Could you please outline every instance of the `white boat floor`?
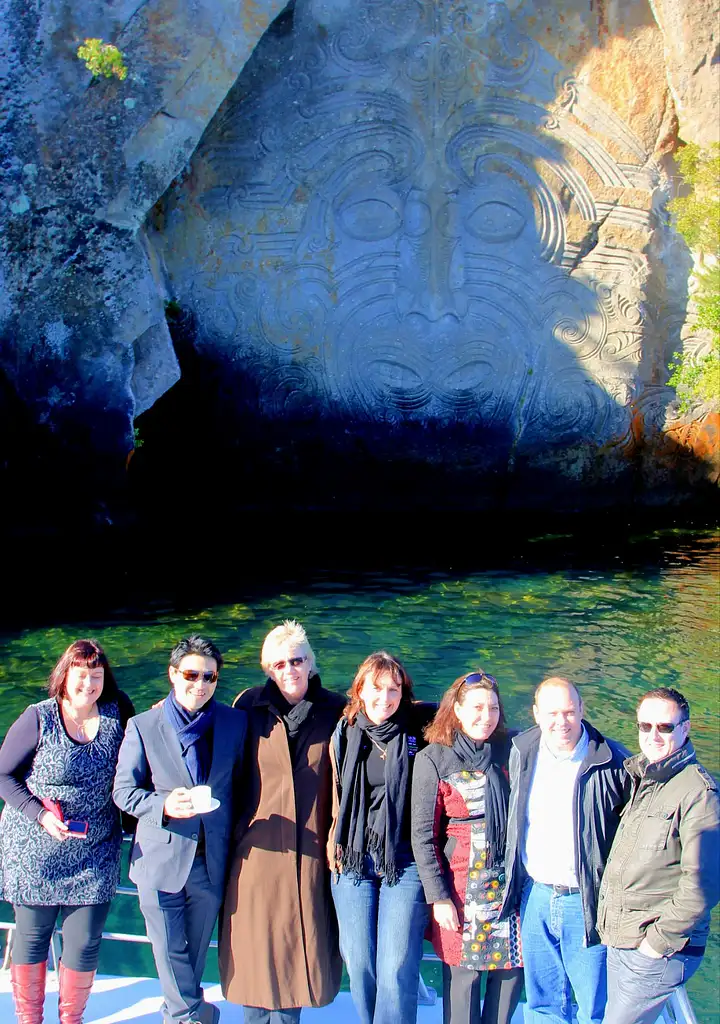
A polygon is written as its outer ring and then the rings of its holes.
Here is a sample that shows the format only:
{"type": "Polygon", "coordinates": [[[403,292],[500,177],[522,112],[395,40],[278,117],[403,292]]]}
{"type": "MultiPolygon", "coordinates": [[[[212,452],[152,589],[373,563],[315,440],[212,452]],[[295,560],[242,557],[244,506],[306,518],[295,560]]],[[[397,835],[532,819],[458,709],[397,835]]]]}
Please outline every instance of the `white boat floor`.
{"type": "MultiPolygon", "coordinates": [[[[157,979],[98,976],[84,1018],[84,1024],[120,1024],[127,1021],[136,1024],[159,1024],[161,999],[157,979]]],[[[330,1007],[303,1010],[302,1024],[359,1024],[349,993],[341,993],[330,1007]]],[[[243,1017],[242,1007],[227,1003],[223,999],[219,984],[204,986],[207,999],[219,1007],[221,1014],[221,1024],[242,1024],[243,1017]]],[[[16,1021],[12,998],[9,971],[0,971],[0,1023],[12,1024],[16,1021]]],[[[45,1005],[45,1024],[58,1024],[56,975],[49,972],[45,1005]]],[[[442,1024],[442,1004],[439,999],[434,1006],[422,1006],[418,1007],[417,1024],[442,1024]]],[[[513,1024],[523,1024],[522,1007],[513,1016],[513,1024]]]]}

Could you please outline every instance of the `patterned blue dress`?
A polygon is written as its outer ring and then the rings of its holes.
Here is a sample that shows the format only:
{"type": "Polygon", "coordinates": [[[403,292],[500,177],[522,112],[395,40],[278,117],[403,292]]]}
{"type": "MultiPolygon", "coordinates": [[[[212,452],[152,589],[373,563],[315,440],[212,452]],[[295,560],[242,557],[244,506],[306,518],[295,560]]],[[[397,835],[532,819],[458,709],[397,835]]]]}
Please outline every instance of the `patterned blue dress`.
{"type": "Polygon", "coordinates": [[[66,820],[73,819],[90,822],[86,839],[56,840],[24,813],[6,804],[0,818],[0,859],[2,863],[2,891],[4,899],[14,904],[79,906],[103,903],[113,899],[120,875],[121,834],[120,815],[112,800],[112,789],[120,744],[124,734],[117,702],[98,706],[100,721],[96,739],[84,744],[73,741],[65,732],[57,699],[51,698],[34,705],[38,719],[38,743],[30,772],[24,781],[28,790],[39,799],[48,797],[59,802],[66,820]]]}

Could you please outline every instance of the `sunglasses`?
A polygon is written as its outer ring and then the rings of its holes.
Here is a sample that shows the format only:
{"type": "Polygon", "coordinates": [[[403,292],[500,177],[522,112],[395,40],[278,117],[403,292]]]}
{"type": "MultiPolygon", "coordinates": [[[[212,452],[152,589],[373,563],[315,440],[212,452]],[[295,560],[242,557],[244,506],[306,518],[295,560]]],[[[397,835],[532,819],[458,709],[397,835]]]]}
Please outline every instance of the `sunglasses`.
{"type": "Polygon", "coordinates": [[[493,676],[483,672],[476,673],[472,673],[465,677],[462,685],[469,685],[478,684],[486,680],[497,687],[497,681],[493,676]]]}
{"type": "Polygon", "coordinates": [[[218,678],[218,671],[202,671],[191,669],[187,669],[185,670],[178,670],[185,681],[192,683],[198,682],[201,678],[206,684],[214,683],[218,678]]]}
{"type": "Polygon", "coordinates": [[[638,728],[641,733],[650,733],[654,727],[660,735],[669,735],[673,733],[677,727],[688,719],[684,719],[676,723],[653,723],[638,721],[638,728]]]}
{"type": "Polygon", "coordinates": [[[287,661],[283,660],[275,663],[271,666],[274,671],[281,672],[286,668],[286,665],[296,669],[307,660],[307,656],[298,656],[287,659],[287,661]]]}

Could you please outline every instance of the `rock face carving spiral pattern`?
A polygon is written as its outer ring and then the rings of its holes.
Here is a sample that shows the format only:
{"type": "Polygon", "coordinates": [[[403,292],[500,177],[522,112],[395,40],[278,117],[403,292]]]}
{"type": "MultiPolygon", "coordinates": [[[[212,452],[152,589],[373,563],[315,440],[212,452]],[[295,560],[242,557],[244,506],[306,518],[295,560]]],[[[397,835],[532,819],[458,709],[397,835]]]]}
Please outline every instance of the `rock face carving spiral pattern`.
{"type": "Polygon", "coordinates": [[[356,0],[352,3],[297,0],[292,30],[267,35],[205,135],[185,180],[166,198],[164,231],[156,236],[176,297],[195,312],[201,346],[213,346],[256,381],[261,415],[286,417],[313,408],[341,410],[342,415],[381,421],[469,422],[506,429],[515,448],[603,439],[626,432],[638,372],[643,328],[640,302],[646,269],[640,247],[599,244],[597,226],[612,224],[627,238],[647,230],[657,174],[628,128],[536,42],[518,29],[506,3],[447,0],[356,0]]]}

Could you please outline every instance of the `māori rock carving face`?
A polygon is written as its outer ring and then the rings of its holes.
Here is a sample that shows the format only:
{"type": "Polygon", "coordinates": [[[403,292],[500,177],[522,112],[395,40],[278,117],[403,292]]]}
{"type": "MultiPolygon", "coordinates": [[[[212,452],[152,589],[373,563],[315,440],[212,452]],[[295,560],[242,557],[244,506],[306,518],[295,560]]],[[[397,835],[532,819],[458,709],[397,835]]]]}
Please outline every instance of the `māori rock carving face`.
{"type": "Polygon", "coordinates": [[[297,1],[292,28],[268,33],[207,131],[185,178],[164,200],[163,228],[151,238],[162,254],[176,299],[195,313],[199,348],[213,349],[256,381],[261,414],[272,417],[332,408],[348,418],[457,422],[501,427],[516,447],[606,440],[627,430],[630,400],[637,394],[644,325],[640,307],[647,270],[642,248],[649,234],[651,197],[661,174],[627,126],[530,36],[518,3],[444,0],[357,0],[351,4],[297,1]]]}

